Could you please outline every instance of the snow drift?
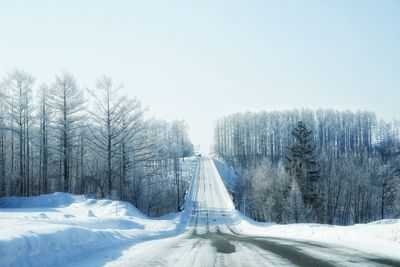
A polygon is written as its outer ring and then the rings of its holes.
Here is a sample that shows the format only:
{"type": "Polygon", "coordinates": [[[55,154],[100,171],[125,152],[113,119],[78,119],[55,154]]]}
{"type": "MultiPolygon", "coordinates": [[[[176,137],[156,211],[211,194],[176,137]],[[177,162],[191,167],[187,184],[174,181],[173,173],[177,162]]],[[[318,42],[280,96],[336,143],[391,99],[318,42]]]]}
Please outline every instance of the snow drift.
{"type": "Polygon", "coordinates": [[[182,231],[181,215],[176,215],[168,220],[156,219],[151,219],[143,214],[128,202],[105,200],[99,200],[63,193],[56,193],[29,198],[13,197],[0,199],[0,266],[52,266],[61,264],[70,259],[77,259],[95,251],[129,243],[133,243],[141,241],[175,235],[182,231]]]}
{"type": "Polygon", "coordinates": [[[383,220],[365,224],[358,224],[350,226],[344,226],[317,224],[306,223],[281,225],[273,223],[262,223],[256,222],[241,215],[240,223],[232,227],[236,232],[250,236],[261,237],[269,237],[280,238],[304,241],[320,242],[333,245],[361,251],[368,253],[379,254],[383,256],[400,259],[400,219],[383,220]]]}

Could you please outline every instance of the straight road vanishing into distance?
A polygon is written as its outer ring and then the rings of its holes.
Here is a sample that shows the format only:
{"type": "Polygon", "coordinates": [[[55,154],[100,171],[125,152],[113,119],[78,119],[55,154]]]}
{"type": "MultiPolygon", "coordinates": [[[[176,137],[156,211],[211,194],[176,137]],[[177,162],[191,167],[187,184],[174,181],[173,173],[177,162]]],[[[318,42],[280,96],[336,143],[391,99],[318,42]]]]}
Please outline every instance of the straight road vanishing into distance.
{"type": "Polygon", "coordinates": [[[192,182],[186,207],[190,207],[190,221],[184,234],[175,237],[149,241],[130,247],[125,247],[95,255],[78,264],[78,266],[98,265],[115,266],[186,266],[190,267],[201,266],[338,266],[400,266],[400,262],[391,259],[387,259],[346,248],[333,245],[275,238],[249,236],[245,229],[241,229],[240,222],[245,219],[235,208],[233,203],[211,158],[202,156],[199,160],[199,169],[192,182]],[[111,257],[119,254],[116,260],[107,262],[111,257]]]}

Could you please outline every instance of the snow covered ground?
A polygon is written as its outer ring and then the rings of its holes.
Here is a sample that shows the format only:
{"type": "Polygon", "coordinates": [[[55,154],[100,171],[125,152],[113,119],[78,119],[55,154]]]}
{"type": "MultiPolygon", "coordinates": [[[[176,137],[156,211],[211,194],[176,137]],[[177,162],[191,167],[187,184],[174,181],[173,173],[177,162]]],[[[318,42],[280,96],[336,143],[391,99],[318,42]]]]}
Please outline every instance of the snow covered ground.
{"type": "MultiPolygon", "coordinates": [[[[386,256],[400,259],[400,219],[383,220],[365,224],[358,224],[350,226],[342,226],[318,224],[306,224],[308,223],[298,224],[280,225],[273,223],[262,223],[256,222],[240,214],[237,222],[231,228],[248,236],[287,238],[295,240],[303,240],[317,242],[322,242],[355,249],[369,253],[377,253],[386,256]]],[[[238,179],[233,170],[221,160],[214,158],[213,161],[219,172],[222,179],[228,188],[233,188],[238,179]]]]}
{"type": "Polygon", "coordinates": [[[272,237],[289,239],[301,241],[308,241],[317,242],[335,245],[345,248],[349,248],[386,257],[395,258],[400,260],[400,219],[378,221],[367,224],[358,224],[351,226],[338,226],[318,224],[297,224],[281,225],[270,223],[261,223],[255,222],[247,218],[242,217],[241,222],[232,228],[249,236],[262,237],[272,237]]]}
{"type": "Polygon", "coordinates": [[[208,158],[203,158],[194,175],[185,205],[185,211],[179,214],[171,214],[160,219],[149,219],[129,203],[109,200],[98,200],[62,193],[57,193],[28,198],[0,198],[0,266],[169,266],[260,266],[293,265],[308,266],[320,263],[347,266],[360,266],[397,265],[400,261],[400,220],[386,220],[368,224],[349,226],[335,226],[312,224],[302,224],[282,225],[258,223],[244,217],[236,210],[213,162],[208,158]]]}
{"type": "MultiPolygon", "coordinates": [[[[51,194],[27,198],[19,197],[0,198],[0,267],[7,266],[57,266],[76,261],[96,252],[122,246],[132,246],[138,243],[150,240],[159,239],[178,235],[184,232],[189,222],[188,210],[190,210],[190,201],[186,202],[187,209],[179,214],[170,214],[157,219],[150,218],[143,214],[128,202],[114,201],[105,199],[99,200],[58,192],[51,194]]],[[[192,174],[197,175],[198,167],[194,167],[192,174]]],[[[191,185],[187,198],[189,198],[193,190],[191,185]]],[[[187,163],[196,159],[186,159],[187,163]]]]}
{"type": "Polygon", "coordinates": [[[148,218],[131,205],[125,202],[106,200],[98,200],[62,193],[55,193],[38,197],[24,198],[4,198],[0,200],[0,266],[52,266],[61,264],[72,258],[84,257],[89,253],[125,244],[131,244],[155,238],[163,238],[179,234],[186,227],[180,214],[166,220],[156,220],[148,218]]]}

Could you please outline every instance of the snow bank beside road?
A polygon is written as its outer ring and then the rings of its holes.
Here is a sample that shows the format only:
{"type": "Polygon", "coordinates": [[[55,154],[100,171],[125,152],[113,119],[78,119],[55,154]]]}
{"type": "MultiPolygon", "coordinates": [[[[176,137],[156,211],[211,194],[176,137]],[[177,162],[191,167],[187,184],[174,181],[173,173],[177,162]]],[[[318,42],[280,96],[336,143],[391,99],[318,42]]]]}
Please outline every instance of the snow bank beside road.
{"type": "Polygon", "coordinates": [[[44,208],[63,207],[67,206],[75,202],[84,201],[84,196],[75,196],[68,194],[56,192],[56,193],[46,195],[42,195],[33,197],[5,197],[0,199],[0,208],[44,208]]]}
{"type": "Polygon", "coordinates": [[[113,247],[120,245],[176,235],[182,231],[180,214],[168,220],[153,220],[144,215],[129,203],[125,202],[106,200],[98,200],[62,193],[56,193],[29,198],[13,197],[0,199],[0,266],[50,266],[59,265],[71,260],[79,258],[96,251],[113,247]]]}
{"type": "Polygon", "coordinates": [[[321,242],[359,250],[364,252],[383,255],[389,257],[400,259],[400,219],[378,221],[367,224],[358,224],[351,226],[341,226],[317,224],[294,224],[282,225],[267,223],[258,223],[246,218],[242,218],[241,222],[237,225],[233,227],[236,231],[247,235],[254,236],[270,237],[294,239],[305,241],[321,242]]]}
{"type": "Polygon", "coordinates": [[[222,160],[213,157],[212,159],[214,164],[218,171],[218,172],[224,183],[224,184],[230,192],[234,191],[239,182],[239,177],[235,172],[233,168],[227,164],[222,160]]]}
{"type": "MultiPolygon", "coordinates": [[[[358,224],[351,226],[342,226],[318,224],[296,224],[280,225],[273,223],[264,223],[256,222],[248,218],[236,211],[238,216],[234,223],[231,227],[236,233],[256,237],[271,237],[287,239],[296,239],[300,241],[308,241],[328,243],[332,245],[350,248],[373,254],[381,254],[390,257],[400,259],[400,219],[383,220],[366,224],[358,224]]],[[[233,186],[237,178],[234,174],[234,171],[227,164],[220,160],[213,158],[215,164],[225,184],[228,188],[233,186]]]]}

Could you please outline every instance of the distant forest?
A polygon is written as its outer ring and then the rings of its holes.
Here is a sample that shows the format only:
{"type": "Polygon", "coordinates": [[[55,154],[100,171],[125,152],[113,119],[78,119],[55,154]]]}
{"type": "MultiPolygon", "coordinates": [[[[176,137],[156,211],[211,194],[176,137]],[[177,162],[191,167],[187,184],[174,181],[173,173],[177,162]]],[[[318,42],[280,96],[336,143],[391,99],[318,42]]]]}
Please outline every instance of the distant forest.
{"type": "Polygon", "coordinates": [[[312,222],[346,225],[357,223],[364,223],[380,219],[400,217],[400,122],[396,120],[389,122],[377,119],[375,113],[367,111],[358,112],[327,110],[319,110],[315,111],[304,109],[278,112],[240,113],[223,117],[217,121],[215,129],[215,153],[233,167],[240,178],[232,192],[239,209],[246,210],[246,215],[260,221],[274,221],[279,223],[312,222]]]}
{"type": "Polygon", "coordinates": [[[145,111],[138,99],[126,97],[120,93],[121,85],[113,83],[111,78],[104,76],[98,79],[94,88],[83,90],[72,75],[66,72],[58,76],[50,83],[36,86],[34,76],[22,70],[13,70],[0,81],[0,196],[30,196],[58,191],[102,197],[109,197],[130,201],[146,213],[155,215],[178,210],[183,197],[180,180],[181,175],[180,158],[192,155],[193,147],[188,137],[186,123],[182,121],[168,122],[144,118],[145,111]]]}

